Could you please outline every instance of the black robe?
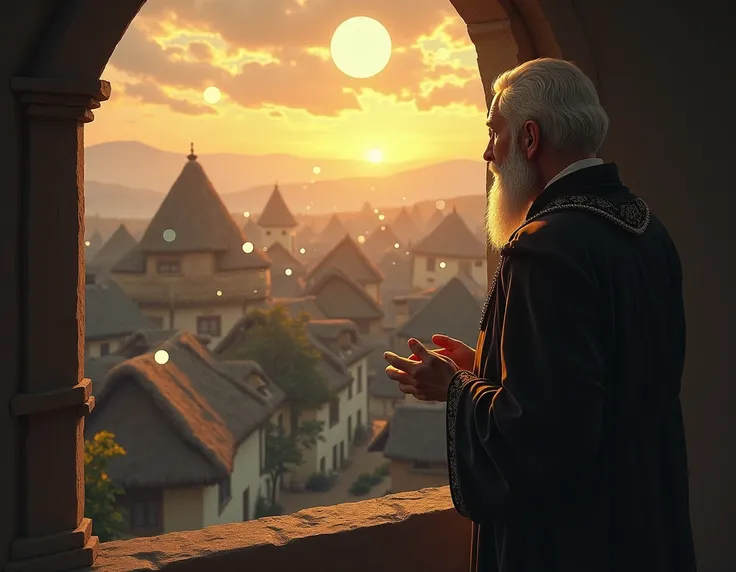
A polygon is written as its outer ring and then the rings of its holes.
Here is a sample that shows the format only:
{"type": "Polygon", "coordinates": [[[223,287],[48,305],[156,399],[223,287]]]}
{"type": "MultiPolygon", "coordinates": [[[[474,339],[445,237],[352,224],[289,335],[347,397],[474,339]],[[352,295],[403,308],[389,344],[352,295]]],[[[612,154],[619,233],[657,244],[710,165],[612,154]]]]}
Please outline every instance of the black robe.
{"type": "Polygon", "coordinates": [[[532,205],[525,224],[502,250],[501,261],[482,317],[474,372],[458,372],[449,387],[447,405],[447,432],[450,487],[456,510],[473,521],[471,572],[691,572],[696,569],[689,513],[687,459],[679,394],[685,350],[685,330],[681,266],[675,246],[661,222],[620,182],[615,164],[606,164],[576,171],[551,184],[532,205]]]}

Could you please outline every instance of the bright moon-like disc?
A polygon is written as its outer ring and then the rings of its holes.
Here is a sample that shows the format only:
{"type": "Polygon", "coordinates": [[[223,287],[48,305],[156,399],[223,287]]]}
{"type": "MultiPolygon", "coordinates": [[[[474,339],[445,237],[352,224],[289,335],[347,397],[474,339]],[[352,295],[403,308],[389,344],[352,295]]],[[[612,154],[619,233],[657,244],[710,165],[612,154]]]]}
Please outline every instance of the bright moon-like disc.
{"type": "Polygon", "coordinates": [[[221,98],[221,91],[216,87],[212,86],[205,89],[203,93],[203,97],[206,103],[215,104],[219,102],[221,98]]]}
{"type": "Polygon", "coordinates": [[[364,79],[374,76],[383,70],[390,59],[392,47],[391,37],[385,27],[378,21],[368,17],[360,16],[348,19],[338,26],[332,37],[330,49],[332,58],[336,66],[344,73],[353,78],[364,79]]]}
{"type": "Polygon", "coordinates": [[[377,149],[373,149],[368,152],[367,157],[368,161],[372,163],[380,163],[383,159],[383,155],[382,151],[377,149]]]}

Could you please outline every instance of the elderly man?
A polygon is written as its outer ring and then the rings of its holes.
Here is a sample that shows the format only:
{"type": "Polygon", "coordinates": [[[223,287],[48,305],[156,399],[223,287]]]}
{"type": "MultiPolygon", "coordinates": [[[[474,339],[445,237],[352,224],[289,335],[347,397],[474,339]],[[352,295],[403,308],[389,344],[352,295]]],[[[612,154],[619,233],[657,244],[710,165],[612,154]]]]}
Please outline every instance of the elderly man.
{"type": "Polygon", "coordinates": [[[492,572],[691,572],[696,569],[689,515],[687,460],[679,396],[685,349],[682,273],[678,253],[664,226],[620,180],[616,165],[595,157],[607,132],[608,120],[591,81],[573,63],[543,58],[528,62],[498,76],[488,120],[490,141],[484,155],[495,178],[488,197],[487,231],[492,244],[501,251],[501,261],[482,315],[476,349],[439,334],[432,340],[439,350],[428,350],[416,340],[409,340],[410,358],[387,352],[387,375],[420,400],[447,401],[447,439],[451,494],[457,511],[473,521],[472,571],[492,572]]]}

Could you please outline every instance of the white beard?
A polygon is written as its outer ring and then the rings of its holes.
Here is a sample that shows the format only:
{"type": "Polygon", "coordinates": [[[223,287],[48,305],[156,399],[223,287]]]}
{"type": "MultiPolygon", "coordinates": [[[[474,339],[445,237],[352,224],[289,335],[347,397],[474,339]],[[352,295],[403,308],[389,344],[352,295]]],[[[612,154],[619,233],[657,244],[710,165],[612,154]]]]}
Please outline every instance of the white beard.
{"type": "Polygon", "coordinates": [[[519,146],[512,145],[508,156],[502,166],[491,162],[490,169],[494,176],[492,185],[488,195],[486,219],[486,231],[490,244],[499,251],[506,244],[515,230],[523,223],[537,191],[537,175],[525,158],[519,146]]]}

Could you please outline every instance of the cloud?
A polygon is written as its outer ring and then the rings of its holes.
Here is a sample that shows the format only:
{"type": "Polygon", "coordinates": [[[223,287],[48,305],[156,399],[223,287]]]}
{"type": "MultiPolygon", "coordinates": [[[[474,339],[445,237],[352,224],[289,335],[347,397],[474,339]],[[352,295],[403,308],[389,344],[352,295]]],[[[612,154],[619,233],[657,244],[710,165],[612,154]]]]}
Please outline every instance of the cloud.
{"type": "Polygon", "coordinates": [[[124,94],[128,96],[144,103],[166,105],[176,112],[188,115],[195,115],[216,114],[215,110],[208,106],[170,97],[162,88],[150,83],[124,83],[123,88],[124,94]]]}
{"type": "MultiPolygon", "coordinates": [[[[160,86],[159,92],[139,92],[139,97],[167,98],[165,87],[201,93],[208,86],[215,85],[233,102],[245,108],[280,107],[305,110],[313,115],[335,116],[344,111],[361,109],[357,95],[367,90],[393,96],[399,101],[415,100],[422,110],[448,103],[483,104],[483,97],[474,96],[471,88],[463,88],[463,82],[472,76],[480,86],[475,67],[467,65],[470,46],[461,23],[446,0],[423,0],[422,10],[408,10],[404,3],[393,0],[215,0],[157,0],[148,2],[113,54],[111,65],[146,84],[160,86]],[[340,22],[356,14],[376,17],[390,30],[395,49],[388,65],[380,74],[365,80],[350,79],[339,71],[329,57],[329,43],[332,32],[340,22]],[[431,53],[446,45],[440,62],[431,53]],[[428,92],[427,81],[440,83],[428,92]]],[[[196,109],[212,109],[191,102],[190,112],[196,109]]]]}

